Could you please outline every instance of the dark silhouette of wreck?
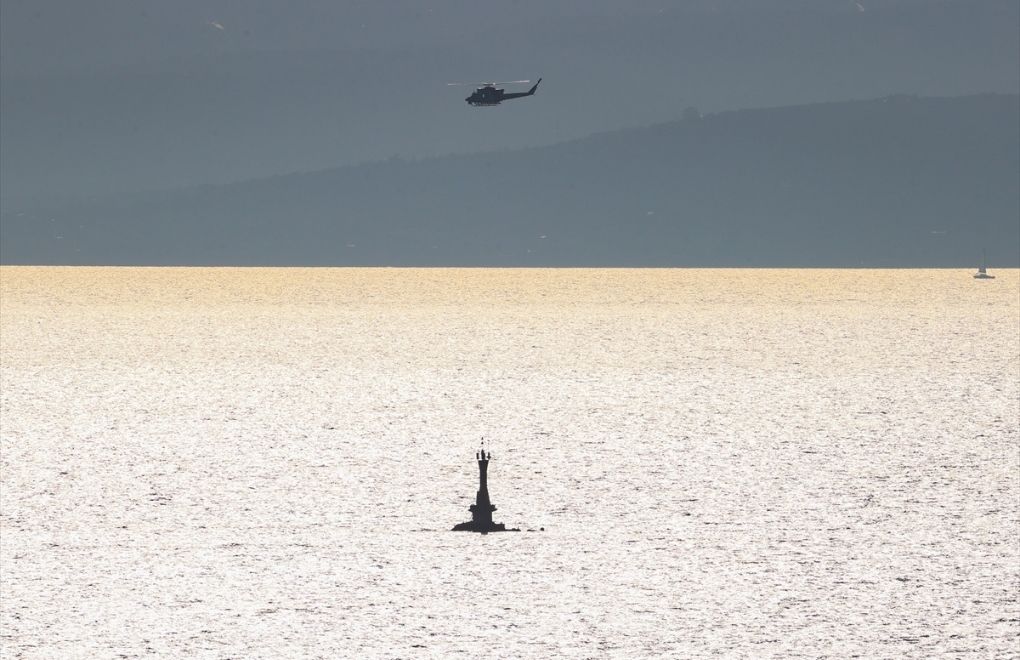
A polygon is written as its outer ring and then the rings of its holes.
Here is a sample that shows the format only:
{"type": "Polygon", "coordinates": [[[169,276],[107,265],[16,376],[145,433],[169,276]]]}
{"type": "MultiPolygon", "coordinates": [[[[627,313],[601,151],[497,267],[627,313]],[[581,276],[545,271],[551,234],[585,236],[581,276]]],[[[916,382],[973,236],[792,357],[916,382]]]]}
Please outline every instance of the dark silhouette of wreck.
{"type": "Polygon", "coordinates": [[[505,524],[493,522],[492,515],[497,507],[491,503],[487,487],[487,470],[489,461],[492,453],[487,453],[483,447],[476,453],[479,469],[479,487],[476,497],[476,503],[468,507],[472,514],[472,521],[457,524],[452,531],[466,531],[484,533],[510,531],[521,531],[517,529],[506,529],[505,524]]]}

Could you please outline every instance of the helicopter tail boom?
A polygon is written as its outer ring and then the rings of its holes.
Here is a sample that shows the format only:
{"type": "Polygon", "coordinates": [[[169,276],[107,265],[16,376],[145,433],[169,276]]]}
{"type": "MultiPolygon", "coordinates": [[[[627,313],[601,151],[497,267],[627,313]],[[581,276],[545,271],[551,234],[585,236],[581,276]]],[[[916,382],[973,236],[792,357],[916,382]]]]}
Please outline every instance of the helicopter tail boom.
{"type": "Polygon", "coordinates": [[[512,93],[502,95],[501,100],[506,100],[525,97],[534,95],[541,81],[541,77],[536,83],[528,92],[512,93]]]}

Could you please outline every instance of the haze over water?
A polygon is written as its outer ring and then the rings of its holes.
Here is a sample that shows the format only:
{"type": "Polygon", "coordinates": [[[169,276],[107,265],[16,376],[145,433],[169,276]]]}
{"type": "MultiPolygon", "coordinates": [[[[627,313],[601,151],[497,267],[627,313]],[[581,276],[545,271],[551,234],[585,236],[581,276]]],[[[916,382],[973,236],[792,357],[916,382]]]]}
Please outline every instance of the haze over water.
{"type": "Polygon", "coordinates": [[[0,467],[2,471],[0,619],[5,657],[460,657],[1015,657],[1020,626],[1020,453],[1020,270],[997,271],[995,281],[977,281],[962,270],[659,270],[2,268],[0,272],[0,467]],[[499,523],[538,531],[484,536],[446,531],[466,518],[478,483],[474,452],[482,435],[494,455],[488,483],[499,523]]]}

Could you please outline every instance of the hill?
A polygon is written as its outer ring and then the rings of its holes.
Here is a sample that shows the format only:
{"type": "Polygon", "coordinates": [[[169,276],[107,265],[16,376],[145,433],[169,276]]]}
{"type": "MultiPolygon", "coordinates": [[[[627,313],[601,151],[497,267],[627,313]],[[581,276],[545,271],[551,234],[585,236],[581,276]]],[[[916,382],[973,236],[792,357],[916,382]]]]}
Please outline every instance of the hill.
{"type": "Polygon", "coordinates": [[[874,100],[728,112],[600,135],[546,147],[412,161],[400,159],[213,187],[192,188],[132,198],[12,210],[3,214],[0,259],[4,263],[104,264],[576,266],[972,266],[987,247],[991,266],[1020,266],[1020,98],[1010,95],[980,95],[954,98],[892,97],[874,100]]]}

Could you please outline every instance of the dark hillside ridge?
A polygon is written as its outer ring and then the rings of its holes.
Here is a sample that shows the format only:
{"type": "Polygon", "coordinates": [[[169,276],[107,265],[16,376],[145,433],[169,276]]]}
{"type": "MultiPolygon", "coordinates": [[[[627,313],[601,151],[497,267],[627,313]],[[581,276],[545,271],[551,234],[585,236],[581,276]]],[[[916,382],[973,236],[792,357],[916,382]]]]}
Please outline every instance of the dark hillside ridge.
{"type": "Polygon", "coordinates": [[[548,147],[408,162],[400,160],[124,199],[9,211],[3,215],[0,260],[7,264],[469,266],[974,267],[986,248],[990,267],[1020,266],[1020,103],[1014,95],[979,95],[954,98],[904,97],[732,112],[598,135],[548,147]]]}

